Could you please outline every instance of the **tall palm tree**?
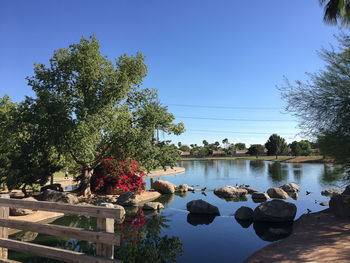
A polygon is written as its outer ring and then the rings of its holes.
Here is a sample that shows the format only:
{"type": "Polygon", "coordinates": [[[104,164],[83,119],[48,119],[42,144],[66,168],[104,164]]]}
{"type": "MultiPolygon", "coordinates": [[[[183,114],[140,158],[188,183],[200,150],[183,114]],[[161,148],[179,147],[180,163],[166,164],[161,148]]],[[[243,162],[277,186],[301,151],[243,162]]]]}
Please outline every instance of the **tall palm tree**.
{"type": "Polygon", "coordinates": [[[324,8],[324,21],[328,24],[337,24],[338,20],[339,19],[343,25],[348,25],[350,22],[350,0],[319,0],[320,5],[325,7],[324,8]]]}

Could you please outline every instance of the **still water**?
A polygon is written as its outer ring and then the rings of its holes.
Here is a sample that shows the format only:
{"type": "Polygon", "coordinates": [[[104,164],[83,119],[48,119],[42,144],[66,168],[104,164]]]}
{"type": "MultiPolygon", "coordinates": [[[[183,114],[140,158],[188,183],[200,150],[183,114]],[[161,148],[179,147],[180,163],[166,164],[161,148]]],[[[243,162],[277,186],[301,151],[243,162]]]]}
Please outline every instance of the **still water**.
{"type": "MultiPolygon", "coordinates": [[[[160,214],[150,213],[137,208],[127,209],[127,220],[121,225],[116,225],[116,232],[122,233],[123,239],[121,247],[115,248],[115,257],[126,262],[212,262],[216,261],[225,262],[243,262],[249,255],[270,243],[285,237],[292,231],[292,224],[247,224],[243,222],[237,222],[233,216],[235,211],[242,205],[254,208],[259,204],[253,202],[250,196],[239,200],[225,200],[214,195],[213,189],[227,185],[245,184],[261,191],[290,182],[295,182],[300,186],[301,191],[297,200],[290,199],[287,201],[295,203],[298,209],[296,218],[310,210],[314,212],[324,209],[319,203],[323,201],[328,201],[328,198],[321,195],[321,191],[328,188],[343,188],[348,182],[344,180],[344,172],[330,165],[320,164],[292,164],[253,160],[208,160],[204,161],[183,161],[178,164],[186,169],[185,173],[161,178],[177,185],[185,183],[197,189],[207,188],[203,191],[190,192],[182,195],[164,195],[157,200],[166,206],[160,214]],[[202,199],[220,208],[221,216],[192,216],[186,210],[186,203],[196,199],[202,199]],[[306,196],[306,190],[312,193],[306,196]],[[278,229],[278,235],[274,229],[278,229]]],[[[88,242],[65,238],[60,238],[28,232],[19,232],[10,238],[79,251],[91,254],[95,254],[95,245],[88,242]]],[[[53,224],[96,229],[96,219],[76,216],[64,216],[54,221],[53,224]]],[[[23,262],[57,262],[57,261],[34,257],[9,251],[9,258],[23,262]]],[[[146,179],[148,187],[151,181],[155,179],[146,179]]]]}

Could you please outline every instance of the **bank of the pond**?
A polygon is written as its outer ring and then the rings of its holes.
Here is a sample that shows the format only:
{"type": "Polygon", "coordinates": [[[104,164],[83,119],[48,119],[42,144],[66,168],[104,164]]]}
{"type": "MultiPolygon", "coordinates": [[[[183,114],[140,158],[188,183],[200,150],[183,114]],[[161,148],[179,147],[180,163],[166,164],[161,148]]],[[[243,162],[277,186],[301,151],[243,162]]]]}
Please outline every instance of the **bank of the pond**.
{"type": "Polygon", "coordinates": [[[160,169],[162,170],[158,170],[152,171],[145,176],[144,178],[148,178],[161,177],[167,176],[184,173],[187,170],[183,167],[172,167],[174,168],[167,167],[166,170],[160,169]]]}
{"type": "Polygon", "coordinates": [[[182,158],[182,161],[191,161],[212,160],[252,160],[271,161],[275,162],[292,163],[328,163],[332,162],[331,160],[327,159],[325,159],[321,156],[299,156],[293,157],[295,156],[279,156],[278,155],[277,160],[275,156],[260,156],[257,158],[253,156],[237,157],[232,157],[228,156],[230,157],[198,157],[182,158]]]}
{"type": "Polygon", "coordinates": [[[269,263],[286,262],[290,263],[303,262],[331,262],[344,263],[350,261],[350,223],[349,218],[343,217],[338,217],[329,212],[329,209],[315,213],[305,214],[298,219],[294,224],[292,234],[288,237],[275,243],[269,245],[256,252],[246,259],[244,263],[269,263]]]}

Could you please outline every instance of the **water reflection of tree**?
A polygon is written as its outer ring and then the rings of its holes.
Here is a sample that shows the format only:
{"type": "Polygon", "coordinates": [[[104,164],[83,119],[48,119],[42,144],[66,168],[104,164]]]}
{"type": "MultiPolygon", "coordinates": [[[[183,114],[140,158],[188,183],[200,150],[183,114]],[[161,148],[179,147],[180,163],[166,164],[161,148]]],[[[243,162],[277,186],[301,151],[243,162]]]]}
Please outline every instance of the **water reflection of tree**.
{"type": "Polygon", "coordinates": [[[263,173],[265,168],[265,162],[261,160],[251,160],[249,163],[250,170],[257,173],[263,173]]]}
{"type": "Polygon", "coordinates": [[[117,257],[125,262],[150,262],[154,263],[169,262],[176,262],[178,257],[183,254],[183,245],[178,237],[161,236],[163,229],[169,227],[166,223],[169,221],[165,215],[157,215],[146,219],[145,220],[145,224],[139,228],[132,242],[128,239],[124,239],[121,246],[115,248],[117,257]]]}
{"type": "Polygon", "coordinates": [[[274,183],[278,183],[283,181],[287,179],[288,175],[288,171],[285,168],[288,166],[282,164],[278,162],[268,163],[268,173],[274,183]]]}
{"type": "Polygon", "coordinates": [[[324,164],[324,168],[320,177],[320,182],[323,187],[325,187],[332,186],[342,188],[349,184],[350,182],[350,178],[346,173],[343,167],[334,165],[324,164]]]}
{"type": "MultiPolygon", "coordinates": [[[[96,245],[92,243],[82,240],[78,240],[70,238],[61,237],[39,234],[30,242],[32,243],[39,244],[54,247],[75,251],[81,252],[93,255],[95,255],[96,245]]],[[[77,227],[87,229],[96,229],[96,218],[91,217],[77,216],[66,216],[59,218],[52,223],[56,225],[61,225],[73,227],[77,227]]],[[[20,262],[37,263],[52,263],[61,262],[54,260],[50,259],[46,259],[39,257],[31,255],[10,251],[9,254],[9,258],[20,262]]],[[[23,235],[24,231],[11,235],[11,238],[16,240],[20,239],[23,235]]]]}

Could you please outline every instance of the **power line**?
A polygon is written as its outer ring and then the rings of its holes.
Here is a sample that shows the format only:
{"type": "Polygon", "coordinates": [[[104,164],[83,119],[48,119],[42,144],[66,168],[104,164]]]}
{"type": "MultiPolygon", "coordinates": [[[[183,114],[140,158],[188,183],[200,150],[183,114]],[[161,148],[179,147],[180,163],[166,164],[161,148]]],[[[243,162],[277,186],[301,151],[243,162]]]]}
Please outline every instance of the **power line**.
{"type": "MultiPolygon", "coordinates": [[[[193,129],[189,129],[185,131],[189,131],[200,132],[217,133],[229,133],[240,134],[244,135],[245,134],[262,135],[270,135],[274,132],[271,133],[257,132],[251,132],[239,131],[241,132],[235,131],[229,131],[211,130],[205,130],[193,129]]],[[[277,134],[284,135],[295,135],[297,134],[289,133],[279,133],[277,134]]]]}
{"type": "Polygon", "coordinates": [[[254,110],[281,110],[281,108],[277,107],[253,107],[235,106],[222,106],[206,105],[202,105],[184,104],[168,104],[166,105],[181,107],[201,108],[209,108],[228,109],[235,109],[254,110]]]}
{"type": "Polygon", "coordinates": [[[261,120],[255,119],[239,119],[223,118],[219,118],[205,117],[201,117],[183,116],[176,116],[176,118],[196,119],[205,120],[212,120],[229,121],[237,121],[254,122],[293,122],[293,120],[287,120],[269,119],[259,119],[261,120]]]}

